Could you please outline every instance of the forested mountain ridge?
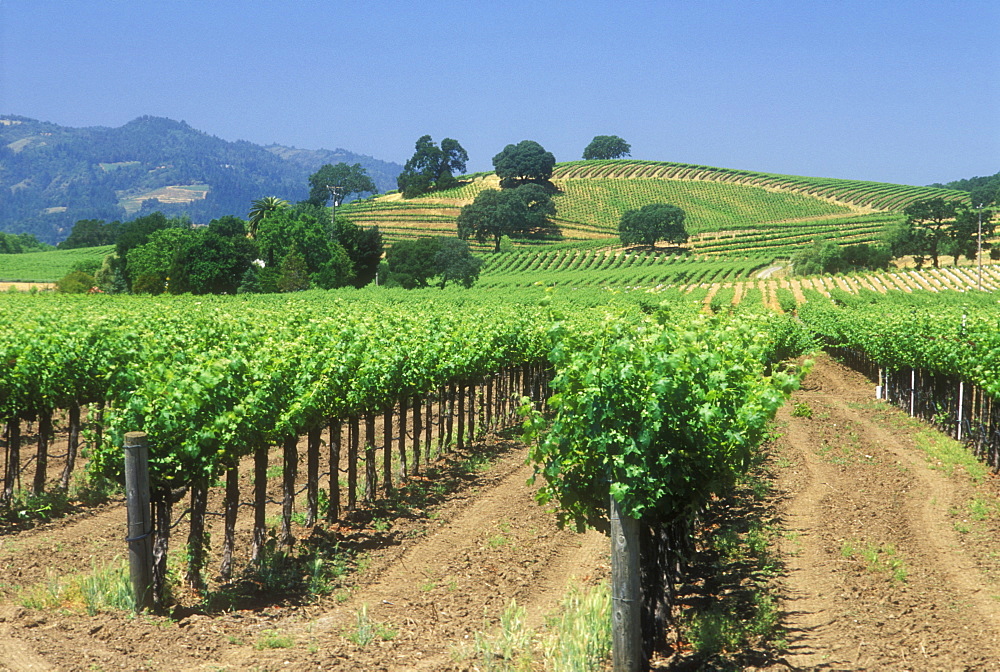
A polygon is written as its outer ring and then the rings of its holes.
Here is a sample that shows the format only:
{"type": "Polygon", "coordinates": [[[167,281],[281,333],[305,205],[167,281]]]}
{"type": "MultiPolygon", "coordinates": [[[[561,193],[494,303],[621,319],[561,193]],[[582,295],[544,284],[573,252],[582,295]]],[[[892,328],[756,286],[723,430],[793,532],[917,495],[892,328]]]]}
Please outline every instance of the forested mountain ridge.
{"type": "Polygon", "coordinates": [[[265,196],[276,196],[294,202],[308,197],[308,177],[325,163],[361,163],[382,192],[396,187],[395,180],[403,166],[342,150],[304,150],[277,145],[261,146],[245,141],[229,142],[195,129],[184,122],[149,116],[140,117],[118,128],[98,127],[73,128],[17,116],[0,115],[0,231],[33,234],[40,240],[54,244],[65,238],[78,219],[116,220],[157,210],[173,215],[187,213],[196,224],[229,214],[245,216],[252,200],[265,196]]]}

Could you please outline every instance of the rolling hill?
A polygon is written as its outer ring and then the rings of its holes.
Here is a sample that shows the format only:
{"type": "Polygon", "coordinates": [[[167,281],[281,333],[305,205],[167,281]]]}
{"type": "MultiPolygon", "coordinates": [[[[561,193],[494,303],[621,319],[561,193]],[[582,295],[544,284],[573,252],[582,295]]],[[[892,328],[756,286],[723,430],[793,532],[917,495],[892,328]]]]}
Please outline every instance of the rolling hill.
{"type": "Polygon", "coordinates": [[[306,150],[277,145],[263,146],[244,141],[229,142],[196,130],[185,123],[146,115],[117,128],[96,127],[72,128],[16,116],[0,116],[0,231],[31,234],[52,245],[66,238],[74,222],[81,219],[117,220],[160,209],[171,215],[187,213],[196,224],[229,214],[245,215],[253,199],[274,195],[294,202],[308,197],[308,176],[325,163],[362,163],[380,190],[392,189],[402,166],[344,150],[306,150]]]}
{"type": "MultiPolygon", "coordinates": [[[[968,193],[949,189],[835,179],[788,176],[665,162],[621,160],[613,161],[577,161],[558,164],[551,180],[558,190],[554,198],[558,213],[555,219],[564,241],[602,241],[616,236],[617,224],[623,212],[656,202],[667,202],[685,209],[692,250],[708,254],[751,253],[773,253],[776,248],[787,250],[808,245],[819,236],[854,242],[873,242],[887,224],[900,220],[903,208],[914,200],[938,196],[956,200],[968,200],[968,193]]],[[[361,226],[379,226],[388,241],[424,235],[455,235],[455,220],[463,206],[472,202],[480,190],[500,187],[494,174],[482,173],[464,177],[460,187],[407,200],[395,192],[351,203],[341,211],[361,226]]]]}

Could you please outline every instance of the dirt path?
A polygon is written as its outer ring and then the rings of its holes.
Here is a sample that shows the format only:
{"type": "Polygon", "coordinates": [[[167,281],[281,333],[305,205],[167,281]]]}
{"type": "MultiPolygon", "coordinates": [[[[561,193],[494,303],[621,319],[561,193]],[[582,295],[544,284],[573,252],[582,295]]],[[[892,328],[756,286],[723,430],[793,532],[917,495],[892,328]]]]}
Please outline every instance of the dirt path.
{"type": "Polygon", "coordinates": [[[870,382],[824,357],[779,416],[778,468],[784,513],[783,553],[787,563],[785,610],[789,644],[788,662],[798,669],[877,670],[1000,670],[1000,587],[993,580],[998,561],[992,545],[997,533],[997,482],[992,477],[974,485],[960,467],[948,475],[937,460],[929,461],[917,445],[934,433],[874,397],[870,382]],[[970,520],[970,502],[986,502],[991,512],[980,520],[970,520]]]}
{"type": "Polygon", "coordinates": [[[398,543],[376,544],[360,559],[361,571],[351,586],[305,606],[274,604],[268,607],[209,614],[193,612],[176,621],[152,617],[35,610],[22,606],[26,589],[45,584],[47,575],[86,570],[92,561],[121,552],[122,504],[109,504],[98,512],[76,516],[2,539],[0,550],[0,587],[6,599],[0,609],[0,670],[86,670],[105,669],[188,670],[300,669],[377,670],[458,670],[467,667],[456,660],[478,632],[492,627],[512,600],[527,609],[527,624],[537,627],[557,609],[571,578],[590,585],[606,578],[608,543],[600,533],[582,535],[557,529],[552,513],[534,502],[535,487],[525,484],[532,471],[525,463],[526,450],[520,446],[503,452],[499,461],[473,477],[419,526],[407,526],[398,543]],[[358,618],[364,608],[375,635],[364,647],[349,639],[359,631],[358,618]]]}
{"type": "MultiPolygon", "coordinates": [[[[468,644],[475,633],[494,621],[513,598],[528,609],[529,621],[536,625],[557,607],[571,577],[591,580],[606,561],[608,545],[603,535],[560,532],[553,525],[551,514],[531,501],[535,488],[525,484],[532,471],[526,464],[506,476],[494,487],[479,496],[451,520],[403,550],[402,554],[372,583],[357,590],[345,604],[325,610],[307,622],[289,627],[287,633],[343,658],[341,669],[432,670],[462,669],[454,663],[455,651],[468,644]],[[366,605],[369,619],[395,634],[391,640],[366,649],[344,645],[344,635],[354,633],[360,605],[366,605]]],[[[288,659],[286,651],[263,652],[246,647],[228,652],[220,662],[236,670],[255,665],[277,665],[288,659]]]]}

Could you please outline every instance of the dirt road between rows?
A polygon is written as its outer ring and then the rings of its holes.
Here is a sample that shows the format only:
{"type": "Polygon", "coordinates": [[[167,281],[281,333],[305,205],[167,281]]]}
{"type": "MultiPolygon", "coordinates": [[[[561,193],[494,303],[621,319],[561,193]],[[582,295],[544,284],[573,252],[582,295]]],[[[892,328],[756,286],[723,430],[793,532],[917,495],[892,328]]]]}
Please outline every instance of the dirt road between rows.
{"type": "MultiPolygon", "coordinates": [[[[553,513],[534,502],[536,487],[527,483],[533,469],[525,463],[526,449],[515,442],[493,437],[489,449],[501,457],[490,467],[466,475],[441,505],[415,514],[412,520],[383,521],[384,531],[343,528],[336,535],[365,550],[352,561],[353,571],[340,588],[306,604],[277,599],[250,608],[208,611],[195,606],[181,610],[173,619],[112,613],[84,614],[65,597],[69,609],[35,609],[24,606],[26,597],[49,591],[59,577],[82,572],[122,554],[123,504],[115,503],[0,539],[0,670],[416,670],[462,670],[476,632],[492,630],[501,614],[513,601],[525,608],[527,625],[538,628],[558,607],[571,581],[588,586],[607,580],[609,544],[601,534],[558,530],[553,513]],[[360,646],[355,640],[362,613],[373,641],[360,646]]],[[[297,529],[301,543],[308,543],[308,529],[297,529]]]]}
{"type": "Polygon", "coordinates": [[[986,473],[976,484],[963,467],[950,465],[943,452],[958,445],[875,397],[872,382],[824,357],[778,417],[778,430],[782,435],[774,447],[783,522],[782,552],[786,562],[785,606],[789,645],[786,660],[796,670],[1000,670],[1000,586],[996,581],[1000,565],[996,544],[1000,514],[997,478],[986,473]]]}

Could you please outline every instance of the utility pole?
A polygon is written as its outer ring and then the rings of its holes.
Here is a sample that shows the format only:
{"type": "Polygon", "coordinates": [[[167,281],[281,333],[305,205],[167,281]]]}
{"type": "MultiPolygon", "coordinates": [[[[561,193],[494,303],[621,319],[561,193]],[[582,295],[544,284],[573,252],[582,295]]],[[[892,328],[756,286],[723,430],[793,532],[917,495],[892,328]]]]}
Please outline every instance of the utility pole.
{"type": "Polygon", "coordinates": [[[331,223],[334,228],[336,225],[336,221],[335,214],[338,196],[342,194],[344,187],[333,185],[326,185],[326,188],[331,192],[331,202],[332,208],[331,223]]]}
{"type": "Polygon", "coordinates": [[[977,274],[977,287],[978,291],[982,291],[982,209],[985,204],[981,203],[978,208],[978,233],[977,256],[978,271],[977,274]]]}

